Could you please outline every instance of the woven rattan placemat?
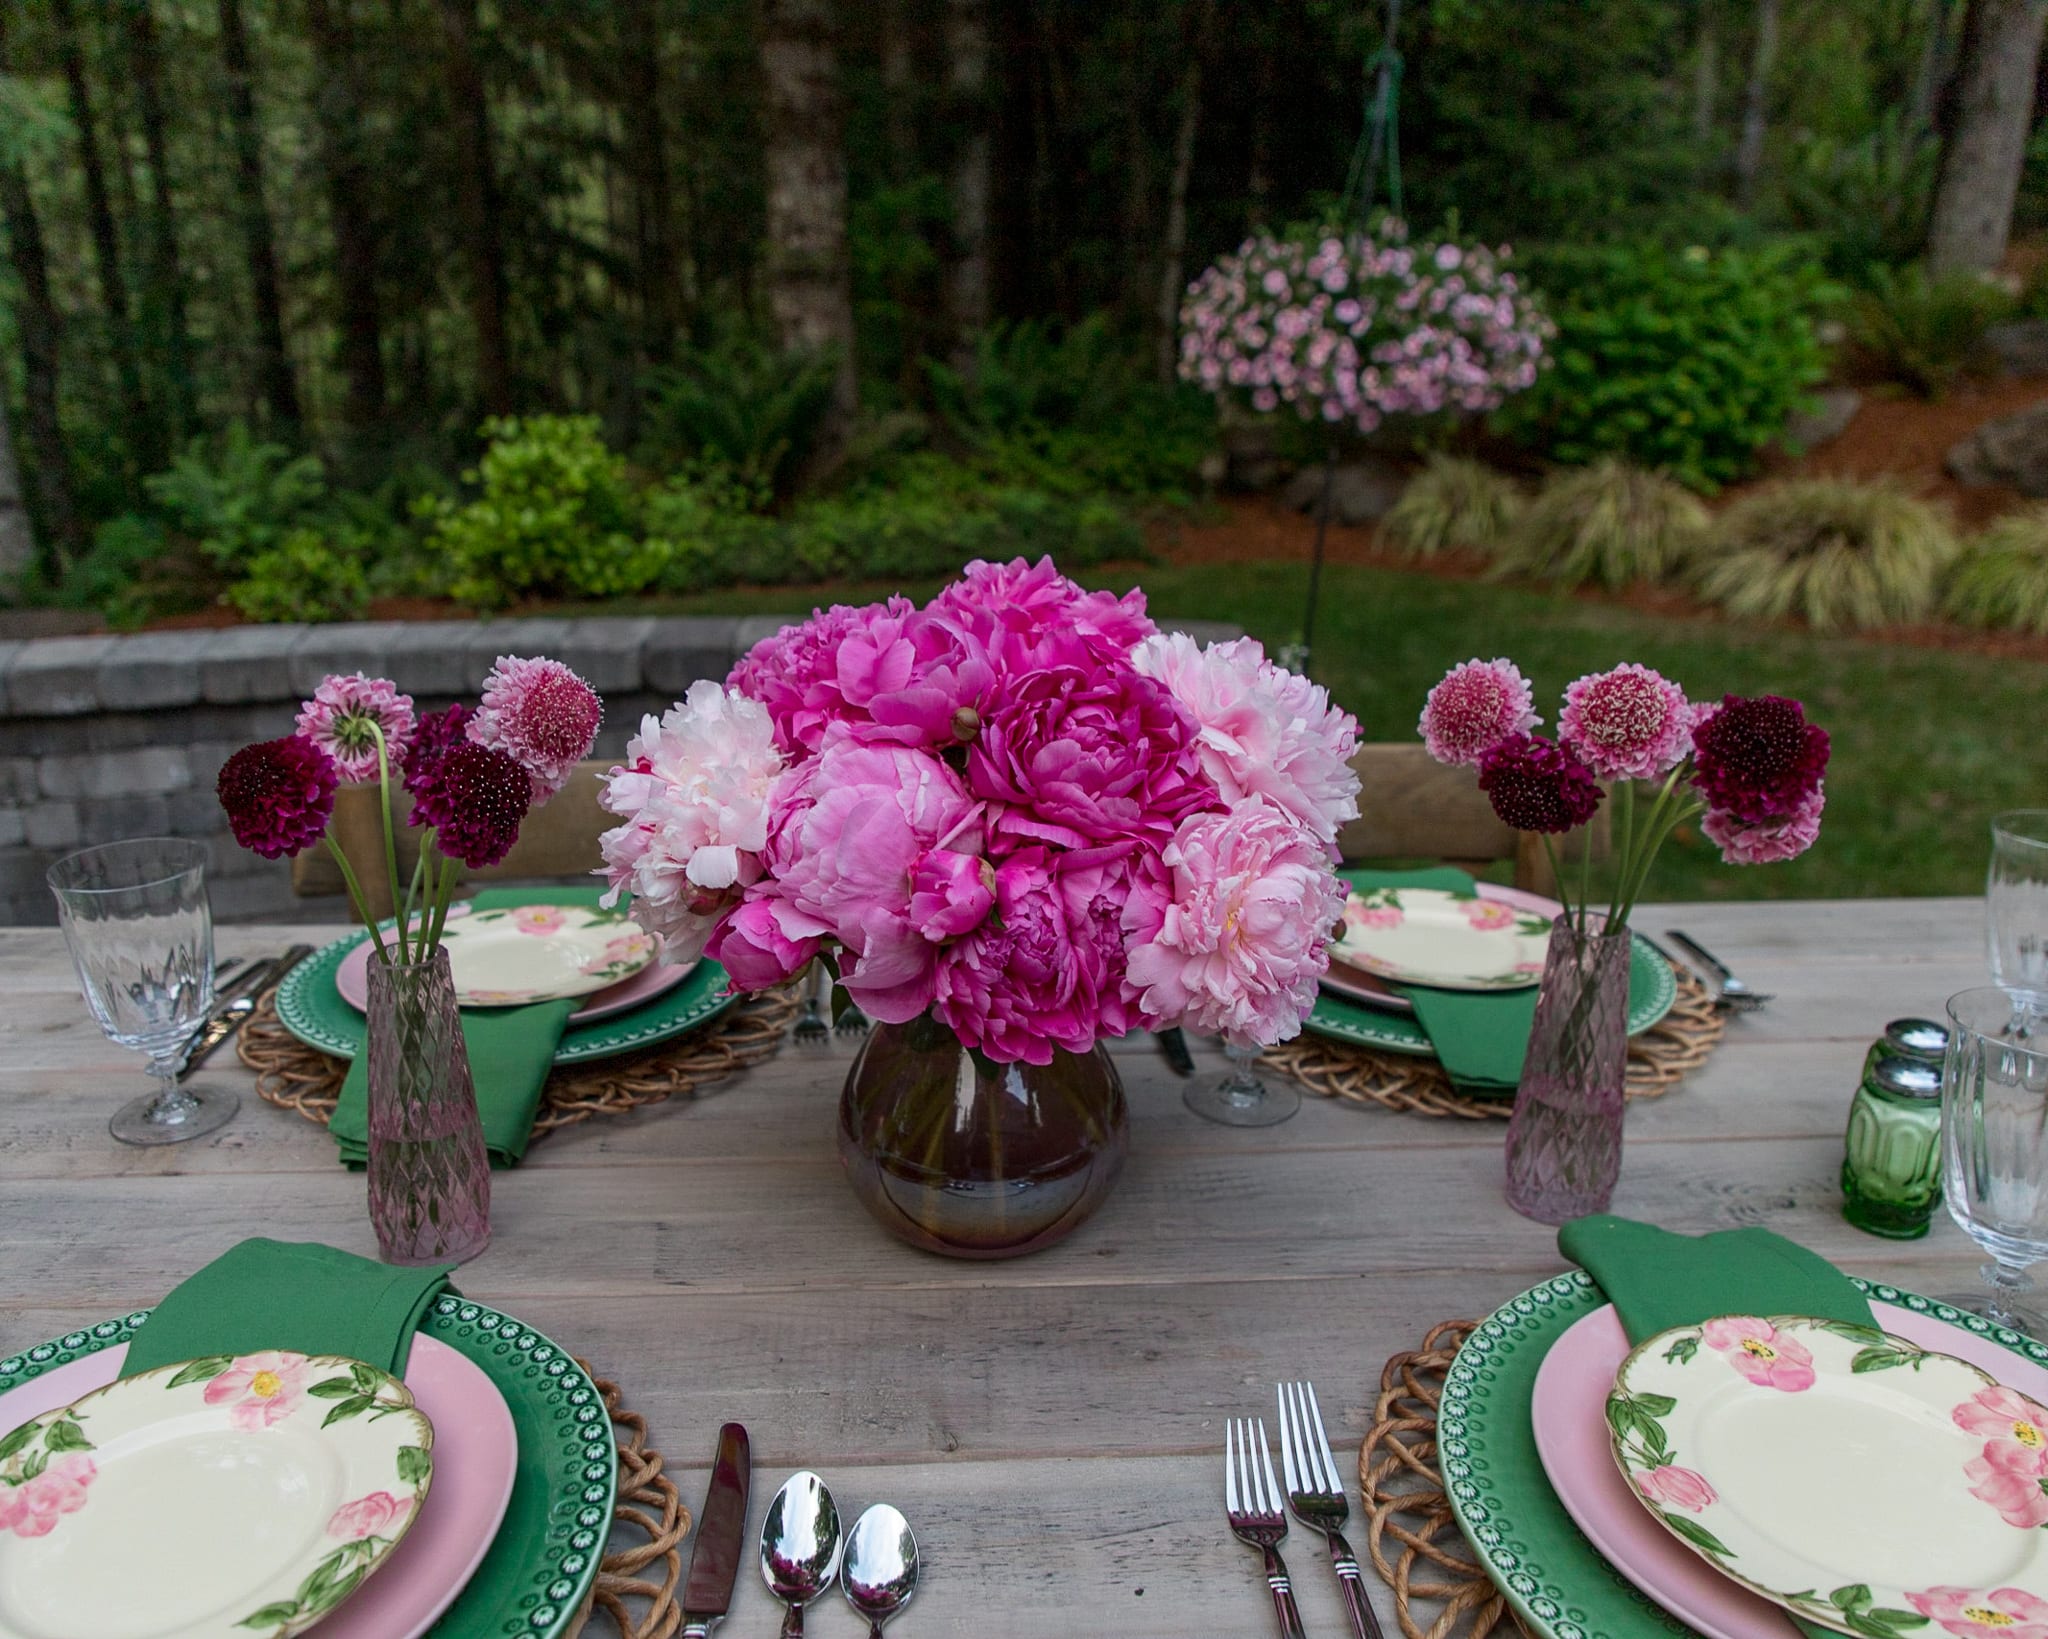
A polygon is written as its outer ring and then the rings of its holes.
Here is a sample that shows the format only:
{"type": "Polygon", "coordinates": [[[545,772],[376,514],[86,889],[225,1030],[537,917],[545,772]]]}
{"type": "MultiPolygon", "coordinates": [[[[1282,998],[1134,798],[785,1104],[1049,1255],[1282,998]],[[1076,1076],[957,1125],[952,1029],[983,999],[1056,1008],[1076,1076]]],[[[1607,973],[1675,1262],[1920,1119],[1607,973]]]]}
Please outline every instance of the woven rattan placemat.
{"type": "MultiPolygon", "coordinates": [[[[1265,1053],[1261,1061],[1291,1076],[1313,1094],[1397,1111],[1474,1120],[1505,1119],[1512,1113],[1512,1098],[1479,1099],[1456,1092],[1438,1060],[1371,1050],[1306,1033],[1265,1053]]],[[[1677,1001],[1663,1021],[1630,1040],[1626,1088],[1629,1098],[1657,1097],[1703,1063],[1726,1031],[1726,1017],[1714,1007],[1711,995],[1694,975],[1679,972],[1677,1001]]]]}
{"type": "Polygon", "coordinates": [[[683,1620],[677,1601],[682,1569],[678,1546],[691,1528],[691,1516],[664,1470],[663,1455],[648,1447],[645,1419],[623,1406],[620,1389],[579,1361],[602,1395],[614,1428],[619,1470],[611,1538],[584,1611],[569,1630],[569,1638],[613,1630],[623,1639],[671,1639],[683,1620]],[[594,1616],[602,1617],[595,1628],[589,1627],[594,1616]]]}
{"type": "MultiPolygon", "coordinates": [[[[597,1116],[616,1116],[675,1097],[690,1098],[739,1069],[774,1055],[801,1007],[797,985],[745,996],[735,1007],[703,1027],[639,1052],[578,1067],[557,1067],[549,1077],[534,1128],[534,1138],[597,1116]]],[[[278,1020],[271,995],[266,993],[236,1038],[240,1061],[256,1072],[258,1093],[266,1101],[323,1126],[329,1120],[348,1068],[346,1061],[333,1058],[300,1041],[278,1020]]]]}

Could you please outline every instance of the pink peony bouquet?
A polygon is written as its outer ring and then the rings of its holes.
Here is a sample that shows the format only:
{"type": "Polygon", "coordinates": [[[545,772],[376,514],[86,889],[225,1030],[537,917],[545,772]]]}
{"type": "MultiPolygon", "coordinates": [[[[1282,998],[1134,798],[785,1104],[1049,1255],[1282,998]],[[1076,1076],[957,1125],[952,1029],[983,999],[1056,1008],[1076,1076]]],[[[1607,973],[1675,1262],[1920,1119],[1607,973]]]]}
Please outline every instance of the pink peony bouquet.
{"type": "Polygon", "coordinates": [[[1509,252],[1447,241],[1410,245],[1403,224],[1388,218],[1374,232],[1287,239],[1257,234],[1190,283],[1181,312],[1180,376],[1213,394],[1237,393],[1260,413],[1291,405],[1301,417],[1373,431],[1388,415],[1490,410],[1534,382],[1555,329],[1507,267],[1509,252]]]}
{"type": "MultiPolygon", "coordinates": [[[[1453,668],[1427,697],[1419,728],[1430,755],[1445,764],[1473,766],[1495,812],[1510,827],[1542,835],[1556,868],[1555,836],[1586,824],[1604,801],[1603,780],[1616,786],[1621,817],[1609,925],[1626,923],[1661,845],[1677,826],[1695,818],[1729,864],[1759,864],[1794,859],[1817,841],[1824,804],[1829,736],[1807,720],[1801,703],[1771,694],[1695,705],[1676,684],[1633,662],[1576,680],[1566,690],[1556,738],[1541,736],[1529,683],[1512,661],[1474,659],[1453,668]],[[1654,785],[1646,810],[1636,801],[1636,782],[1654,785]]],[[[1584,929],[1584,890],[1575,914],[1584,929]]]]}
{"type": "Polygon", "coordinates": [[[994,1061],[1043,1063],[1129,1030],[1184,1025],[1252,1045],[1291,1038],[1311,1006],[1346,895],[1332,868],[1338,827],[1357,813],[1356,724],[1315,685],[1272,664],[1249,638],[1203,647],[1148,620],[1141,593],[1087,592],[1043,561],[974,564],[922,609],[904,599],[821,611],[755,646],[721,685],[704,680],[662,718],[647,717],[602,800],[624,822],[602,839],[610,903],[629,893],[640,924],[664,937],[671,961],[709,953],[742,991],[776,985],[823,957],[854,1000],[877,1019],[900,1024],[928,1013],[994,1061]]]}
{"type": "Polygon", "coordinates": [[[530,808],[553,798],[593,745],[603,712],[598,694],[569,667],[551,659],[502,656],[485,680],[479,708],[457,704],[422,716],[391,681],[358,673],[327,676],[298,712],[295,734],[245,747],[230,757],[218,776],[217,793],[238,843],[269,859],[292,855],[323,841],[339,865],[354,907],[373,932],[379,956],[401,962],[428,958],[444,929],[458,864],[483,869],[507,855],[530,808]],[[379,784],[391,897],[402,913],[388,947],[349,862],[327,833],[340,783],[379,784]],[[413,800],[408,824],[423,831],[419,860],[408,887],[399,882],[392,818],[392,782],[400,781],[413,800]]]}

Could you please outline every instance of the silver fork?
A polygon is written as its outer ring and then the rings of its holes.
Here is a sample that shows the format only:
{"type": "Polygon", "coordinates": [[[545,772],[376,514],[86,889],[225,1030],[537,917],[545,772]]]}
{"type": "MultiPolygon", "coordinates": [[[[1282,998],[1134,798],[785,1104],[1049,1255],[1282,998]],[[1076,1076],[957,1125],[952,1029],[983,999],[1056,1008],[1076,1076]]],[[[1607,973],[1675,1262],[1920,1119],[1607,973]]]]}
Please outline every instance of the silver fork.
{"type": "Polygon", "coordinates": [[[1262,1420],[1231,1419],[1226,1426],[1226,1509],[1230,1528],[1241,1541],[1262,1551],[1282,1639],[1306,1639],[1287,1571],[1278,1549],[1288,1530],[1279,1487],[1274,1476],[1262,1420]]]}
{"type": "Polygon", "coordinates": [[[828,1008],[832,978],[821,964],[814,964],[806,975],[804,1000],[802,1010],[793,1028],[793,1040],[799,1044],[816,1045],[829,1040],[830,1030],[820,1005],[821,993],[828,1008]]]}
{"type": "Polygon", "coordinates": [[[1295,1516],[1324,1534],[1357,1639],[1383,1639],[1382,1631],[1371,1609],[1357,1560],[1340,1529],[1348,1518],[1348,1504],[1342,1480],[1329,1445],[1312,1384],[1305,1382],[1277,1385],[1280,1436],[1288,1498],[1295,1516]]]}
{"type": "Polygon", "coordinates": [[[1773,999],[1773,993],[1756,993],[1708,950],[1681,930],[1667,929],[1667,936],[1707,966],[1718,980],[1718,991],[1715,998],[1715,1005],[1735,1011],[1748,1011],[1760,1008],[1773,999]]]}

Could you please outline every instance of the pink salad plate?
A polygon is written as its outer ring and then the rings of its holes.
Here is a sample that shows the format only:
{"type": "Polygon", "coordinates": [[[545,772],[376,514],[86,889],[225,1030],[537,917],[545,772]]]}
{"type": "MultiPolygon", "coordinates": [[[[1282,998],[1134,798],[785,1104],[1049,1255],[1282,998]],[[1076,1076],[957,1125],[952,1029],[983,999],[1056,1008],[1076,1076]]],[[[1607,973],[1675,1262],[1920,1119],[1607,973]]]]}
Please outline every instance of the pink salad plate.
{"type": "MultiPolygon", "coordinates": [[[[420,1639],[461,1592],[493,1543],[511,1496],[518,1467],[517,1437],[509,1408],[487,1374],[459,1351],[429,1336],[415,1336],[403,1379],[434,1428],[432,1488],[419,1518],[378,1573],[318,1626],[319,1639],[420,1639]]],[[[115,1381],[130,1346],[123,1344],[81,1357],[0,1395],[0,1431],[8,1430],[115,1381]]]]}
{"type": "MultiPolygon", "coordinates": [[[[670,966],[656,961],[616,984],[591,994],[568,1019],[571,1026],[592,1022],[632,1010],[678,986],[694,969],[694,962],[670,966]]],[[[335,973],[335,985],[342,998],[358,1011],[367,1012],[367,967],[372,954],[372,942],[366,939],[344,957],[335,973]]]]}
{"type": "MultiPolygon", "coordinates": [[[[1578,1527],[1611,1564],[1658,1604],[1709,1639],[1799,1639],[1799,1631],[1784,1610],[1723,1576],[1658,1525],[1623,1477],[1610,1448],[1606,1401],[1631,1347],[1615,1310],[1610,1304],[1576,1322],[1550,1348],[1538,1372],[1532,1396],[1533,1429],[1541,1461],[1554,1491],[1578,1527]]],[[[2024,1360],[1990,1339],[1898,1305],[1876,1302],[1873,1309],[1876,1326],[1933,1350],[1962,1358],[1992,1374],[2000,1382],[2038,1400],[2048,1400],[2048,1370],[2024,1360]]]]}
{"type": "MultiPolygon", "coordinates": [[[[1348,998],[1385,1011],[1413,1013],[1413,1005],[1408,996],[1377,976],[1343,962],[1341,958],[1333,956],[1329,969],[1321,982],[1323,987],[1348,998]]],[[[1563,914],[1563,906],[1555,900],[1527,891],[1489,883],[1476,884],[1477,896],[1554,920],[1563,914]]]]}

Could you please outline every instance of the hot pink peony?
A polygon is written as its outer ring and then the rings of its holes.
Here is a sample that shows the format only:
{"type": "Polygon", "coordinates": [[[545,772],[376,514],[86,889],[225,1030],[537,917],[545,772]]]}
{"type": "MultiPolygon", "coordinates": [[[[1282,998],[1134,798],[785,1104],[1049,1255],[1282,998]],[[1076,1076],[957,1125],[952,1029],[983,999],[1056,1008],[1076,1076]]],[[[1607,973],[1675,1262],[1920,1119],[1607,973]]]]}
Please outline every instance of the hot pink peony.
{"type": "Polygon", "coordinates": [[[1825,788],[1823,782],[1788,816],[1750,824],[1722,811],[1710,810],[1702,817],[1701,828],[1706,837],[1720,848],[1724,863],[1750,865],[1780,862],[1800,856],[1818,840],[1825,803],[1825,788]]]}
{"type": "Polygon", "coordinates": [[[528,772],[532,783],[532,803],[541,804],[559,793],[577,763],[589,755],[602,719],[602,704],[595,690],[568,666],[552,659],[500,656],[483,684],[481,708],[466,723],[467,736],[472,742],[505,751],[528,772]]]}
{"type": "Polygon", "coordinates": [[[1755,1384],[1787,1392],[1801,1392],[1812,1387],[1816,1379],[1810,1352],[1798,1341],[1779,1332],[1768,1320],[1747,1316],[1727,1316],[1708,1321],[1703,1328],[1704,1341],[1726,1359],[1737,1372],[1755,1384]]]}
{"type": "Polygon", "coordinates": [[[970,932],[985,920],[996,903],[995,871],[986,859],[949,849],[935,848],[924,853],[912,871],[909,913],[912,924],[927,939],[937,944],[970,932]]]}
{"type": "Polygon", "coordinates": [[[1359,779],[1350,764],[1359,744],[1357,720],[1331,705],[1325,689],[1266,660],[1262,646],[1250,637],[1201,648],[1186,634],[1161,633],[1140,644],[1131,658],[1138,671],[1163,683],[1196,724],[1196,748],[1203,769],[1228,804],[1250,795],[1264,796],[1333,847],[1340,826],[1358,815],[1359,779]]]}
{"type": "Polygon", "coordinates": [[[1491,661],[1472,660],[1455,667],[1428,693],[1419,726],[1428,753],[1437,761],[1453,765],[1477,765],[1483,756],[1510,736],[1526,733],[1540,723],[1527,680],[1511,661],[1497,658],[1491,661]]]}
{"type": "Polygon", "coordinates": [[[726,969],[733,987],[741,991],[760,990],[782,982],[805,969],[818,954],[830,929],[822,922],[798,910],[774,884],[763,883],[750,890],[742,902],[717,925],[703,952],[726,969]]]}
{"type": "Polygon", "coordinates": [[[1948,1586],[1941,1586],[1905,1594],[1912,1607],[1959,1639],[2048,1639],[2048,1601],[2017,1588],[1985,1590],[1948,1586]]]}
{"type": "Polygon", "coordinates": [[[1705,1477],[1692,1470],[1666,1464],[1634,1475],[1636,1487],[1645,1499],[1660,1506],[1678,1508],[1697,1514],[1718,1501],[1718,1495],[1705,1477]]]}
{"type": "Polygon", "coordinates": [[[1321,842],[1284,812],[1261,798],[1247,798],[1225,812],[1197,814],[1184,821],[1162,856],[1171,878],[1171,900],[1155,918],[1151,906],[1134,906],[1126,925],[1133,937],[1129,974],[1148,1017],[1266,1046],[1297,1034],[1327,967],[1329,934],[1344,914],[1345,888],[1331,870],[1321,842]]]}
{"type": "Polygon", "coordinates": [[[391,681],[360,673],[328,675],[301,708],[296,721],[297,733],[332,756],[342,780],[350,782],[375,781],[379,775],[379,737],[383,743],[386,760],[394,770],[402,765],[416,725],[411,696],[400,693],[391,681]]]}
{"type": "Polygon", "coordinates": [[[965,635],[1001,669],[1014,672],[1065,660],[1077,644],[1088,656],[1121,659],[1157,629],[1146,613],[1144,595],[1136,589],[1120,598],[1106,591],[1089,592],[1058,572],[1050,557],[1043,557],[1034,565],[1021,558],[1002,564],[976,560],[929,604],[929,614],[965,635]]]}
{"type": "Polygon", "coordinates": [[[235,1358],[227,1369],[207,1382],[202,1398],[208,1406],[228,1405],[230,1423],[238,1429],[262,1429],[288,1417],[305,1396],[309,1364],[305,1355],[279,1351],[265,1351],[235,1358]]]}
{"type": "Polygon", "coordinates": [[[1965,1476],[1971,1481],[1970,1494],[1997,1510],[2005,1523],[2024,1530],[2048,1525],[2048,1493],[2043,1492],[2042,1481],[2048,1470],[2038,1447],[2030,1447],[2013,1438],[1994,1438],[1986,1442],[1980,1455],[1965,1465],[1965,1476]]]}
{"type": "Polygon", "coordinates": [[[1690,751],[1694,713],[1682,690],[1652,669],[1627,662],[1607,672],[1583,676],[1567,687],[1557,736],[1602,780],[1659,778],[1681,763],[1690,751]]]}
{"type": "Polygon", "coordinates": [[[413,1507],[413,1498],[396,1496],[389,1492],[377,1491],[344,1504],[331,1516],[327,1526],[328,1535],[344,1540],[353,1541],[376,1537],[387,1537],[413,1507]]]}
{"type": "Polygon", "coordinates": [[[876,700],[890,698],[910,684],[919,656],[906,635],[916,609],[907,599],[898,597],[863,607],[835,605],[758,642],[728,676],[728,687],[764,704],[773,720],[777,746],[791,759],[818,751],[832,723],[866,721],[876,700]]]}
{"type": "Polygon", "coordinates": [[[74,1513],[85,1505],[88,1488],[96,1477],[96,1466],[90,1457],[78,1452],[66,1452],[54,1459],[40,1474],[17,1486],[0,1485],[0,1533],[11,1531],[19,1538],[32,1539],[48,1535],[64,1515],[74,1513]]]}

